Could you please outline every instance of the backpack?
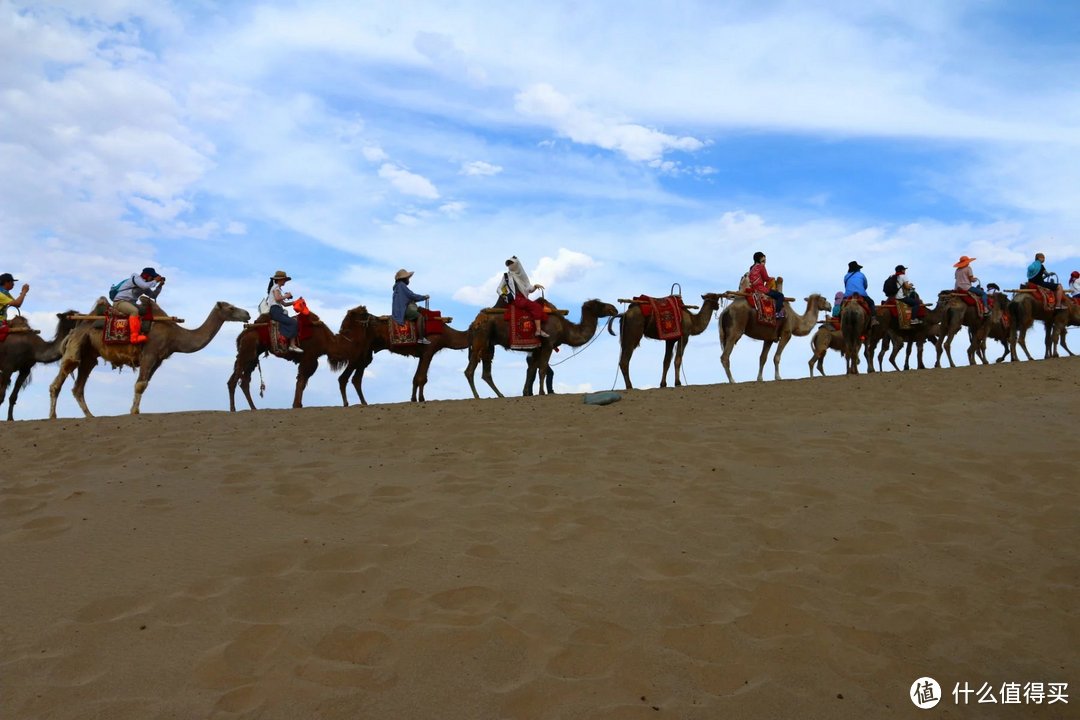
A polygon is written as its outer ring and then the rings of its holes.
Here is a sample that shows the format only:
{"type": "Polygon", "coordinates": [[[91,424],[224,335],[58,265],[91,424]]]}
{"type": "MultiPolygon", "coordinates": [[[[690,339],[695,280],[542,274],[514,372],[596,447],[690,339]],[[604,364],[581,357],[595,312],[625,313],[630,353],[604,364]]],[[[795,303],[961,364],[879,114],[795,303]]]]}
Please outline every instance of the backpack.
{"type": "Polygon", "coordinates": [[[504,273],[503,279],[498,290],[500,296],[505,299],[506,303],[509,304],[513,302],[515,294],[513,284],[510,280],[508,273],[504,273]]]}
{"type": "Polygon", "coordinates": [[[121,289],[124,284],[128,282],[128,278],[126,278],[111,286],[108,295],[110,301],[115,301],[117,295],[121,289]]]}
{"type": "Polygon", "coordinates": [[[889,276],[883,284],[883,292],[887,298],[891,298],[896,297],[899,291],[899,288],[897,276],[895,274],[889,276]]]}
{"type": "Polygon", "coordinates": [[[259,315],[269,314],[271,307],[271,303],[268,295],[261,299],[263,300],[259,303],[258,310],[259,315]]]}

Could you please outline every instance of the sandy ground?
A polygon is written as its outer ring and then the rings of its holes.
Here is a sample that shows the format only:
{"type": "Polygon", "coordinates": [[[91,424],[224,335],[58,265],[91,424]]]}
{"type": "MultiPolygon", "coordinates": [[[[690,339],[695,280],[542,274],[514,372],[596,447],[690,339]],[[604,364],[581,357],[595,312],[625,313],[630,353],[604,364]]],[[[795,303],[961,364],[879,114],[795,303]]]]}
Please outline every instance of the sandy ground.
{"type": "Polygon", "coordinates": [[[0,507],[0,718],[677,718],[1076,717],[1080,708],[1080,584],[1076,409],[1080,400],[1080,364],[1067,359],[998,366],[635,392],[607,407],[585,406],[581,395],[230,414],[215,412],[20,423],[4,427],[0,507]],[[1069,682],[1071,704],[956,707],[949,690],[961,682],[1069,682]],[[948,696],[935,710],[919,711],[908,698],[910,684],[923,674],[937,678],[948,696]]]}

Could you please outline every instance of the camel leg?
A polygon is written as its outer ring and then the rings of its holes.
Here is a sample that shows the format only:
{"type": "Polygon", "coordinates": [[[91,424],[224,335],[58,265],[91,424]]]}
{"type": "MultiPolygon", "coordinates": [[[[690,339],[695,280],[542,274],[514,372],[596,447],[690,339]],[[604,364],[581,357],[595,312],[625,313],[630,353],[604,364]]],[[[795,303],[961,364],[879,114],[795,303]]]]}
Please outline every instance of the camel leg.
{"type": "MultiPolygon", "coordinates": [[[[0,404],[2,404],[4,400],[10,380],[11,371],[0,371],[0,404]]],[[[8,421],[13,420],[13,409],[14,403],[12,402],[9,408],[8,417],[8,421]]]]}
{"type": "MultiPolygon", "coordinates": [[[[924,342],[916,342],[917,346],[917,368],[921,370],[927,369],[925,368],[923,356],[924,350],[924,342]]],[[[908,348],[908,353],[910,356],[910,345],[908,348]]],[[[905,361],[905,365],[907,365],[907,361],[905,361]]]]}
{"type": "Polygon", "coordinates": [[[482,363],[482,378],[495,393],[500,398],[504,396],[494,383],[492,372],[492,367],[494,352],[494,345],[485,350],[482,363]]]}
{"type": "Polygon", "coordinates": [[[79,360],[76,373],[76,377],[72,393],[83,412],[85,417],[93,417],[85,401],[84,393],[86,384],[90,374],[98,362],[96,357],[83,355],[79,360]]]}
{"type": "Polygon", "coordinates": [[[1074,354],[1068,347],[1066,343],[1067,328],[1062,328],[1059,338],[1059,344],[1062,349],[1064,349],[1069,356],[1073,356],[1074,354]]]}
{"type": "Polygon", "coordinates": [[[719,319],[721,326],[720,330],[723,347],[721,358],[722,365],[725,371],[729,383],[735,383],[730,370],[730,356],[735,346],[740,338],[743,334],[743,329],[735,327],[735,324],[728,319],[730,327],[725,330],[723,324],[727,315],[722,315],[719,319]]]}
{"type": "Polygon", "coordinates": [[[60,362],[58,375],[50,385],[50,406],[49,419],[56,419],[56,406],[59,393],[68,376],[78,368],[79,364],[78,360],[73,359],[63,358],[60,362]]]}
{"type": "Polygon", "coordinates": [[[464,373],[475,400],[480,398],[475,385],[474,376],[476,367],[479,363],[480,353],[480,349],[473,347],[469,347],[469,361],[464,373]]]}
{"type": "Polygon", "coordinates": [[[252,411],[256,409],[250,393],[250,381],[252,372],[255,368],[256,362],[247,363],[238,358],[234,365],[234,369],[227,382],[227,386],[229,398],[229,408],[230,412],[235,412],[235,391],[238,384],[252,411]]]}
{"type": "Polygon", "coordinates": [[[689,337],[684,335],[677,342],[675,358],[675,386],[677,387],[682,385],[682,373],[681,371],[683,358],[685,349],[688,343],[689,337]]]}
{"type": "Polygon", "coordinates": [[[434,356],[434,352],[426,352],[421,355],[413,381],[413,392],[411,400],[414,401],[425,402],[424,392],[424,388],[428,379],[428,370],[434,356]]]}
{"type": "Polygon", "coordinates": [[[339,389],[343,404],[343,407],[349,407],[347,392],[349,381],[354,371],[352,363],[349,363],[339,375],[338,380],[339,389]]]}
{"type": "Polygon", "coordinates": [[[768,357],[768,355],[772,345],[772,341],[764,341],[762,350],[759,359],[759,372],[757,378],[758,383],[763,381],[763,369],[768,357]]]}
{"type": "MultiPolygon", "coordinates": [[[[248,366],[242,370],[239,382],[241,390],[249,406],[250,411],[256,409],[251,393],[250,388],[252,373],[258,363],[258,357],[255,362],[248,364],[248,366]]],[[[230,393],[230,404],[232,404],[232,396],[230,393]]]]}
{"type": "Polygon", "coordinates": [[[773,357],[774,369],[774,379],[778,381],[781,380],[780,370],[782,354],[786,346],[790,341],[792,335],[789,333],[781,337],[778,343],[776,351],[773,357]]]}
{"type": "Polygon", "coordinates": [[[671,363],[675,340],[667,340],[665,343],[665,351],[662,368],[662,376],[660,384],[661,388],[667,387],[667,382],[666,377],[671,363]]]}
{"type": "Polygon", "coordinates": [[[895,371],[899,371],[900,369],[895,360],[904,345],[903,341],[898,341],[894,338],[891,343],[892,351],[889,356],[890,365],[894,368],[895,371]]]}
{"type": "Polygon", "coordinates": [[[293,408],[303,408],[302,402],[303,394],[309,379],[316,371],[318,367],[318,357],[311,361],[305,357],[298,366],[296,387],[294,397],[293,408]]]}
{"type": "Polygon", "coordinates": [[[957,332],[957,330],[950,328],[947,332],[943,345],[944,351],[950,367],[952,368],[956,367],[953,359],[951,355],[951,346],[954,338],[957,332]]]}
{"type": "MultiPolygon", "coordinates": [[[[18,397],[20,391],[30,377],[30,369],[20,369],[11,388],[11,395],[9,399],[9,404],[7,416],[7,421],[13,421],[13,413],[18,397]]],[[[0,384],[0,405],[3,402],[4,392],[7,388],[9,375],[5,373],[5,376],[0,384]]]]}
{"type": "Polygon", "coordinates": [[[132,407],[129,413],[135,415],[140,414],[140,405],[142,396],[154,374],[161,365],[164,358],[155,358],[152,363],[141,363],[139,375],[135,385],[135,390],[132,407]]]}

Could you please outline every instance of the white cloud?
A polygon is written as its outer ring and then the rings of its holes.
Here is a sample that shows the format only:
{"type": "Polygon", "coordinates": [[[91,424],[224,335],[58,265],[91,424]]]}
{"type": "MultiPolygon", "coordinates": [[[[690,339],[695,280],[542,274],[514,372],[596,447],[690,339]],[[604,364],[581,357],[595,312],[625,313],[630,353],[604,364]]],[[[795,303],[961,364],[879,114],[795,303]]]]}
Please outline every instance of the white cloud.
{"type": "Polygon", "coordinates": [[[637,161],[650,161],[659,159],[664,153],[674,150],[695,151],[704,147],[705,143],[693,137],[677,137],[640,125],[603,117],[595,113],[575,107],[571,100],[546,83],[537,83],[515,95],[515,108],[524,115],[549,120],[558,132],[578,143],[596,145],[602,148],[622,152],[627,158],[637,161]]]}
{"type": "Polygon", "coordinates": [[[366,146],[362,149],[362,153],[366,160],[373,163],[386,161],[390,158],[385,151],[380,147],[376,146],[366,146]]]}
{"type": "Polygon", "coordinates": [[[452,201],[443,204],[439,207],[439,211],[450,217],[458,217],[463,213],[467,207],[466,203],[459,201],[452,201]]]}
{"type": "Polygon", "coordinates": [[[439,192],[432,182],[418,174],[416,174],[390,163],[385,163],[380,168],[378,172],[379,177],[387,180],[401,193],[428,199],[439,199],[439,192]]]}
{"type": "Polygon", "coordinates": [[[472,161],[463,164],[459,173],[468,176],[493,176],[502,172],[503,168],[501,166],[481,161],[472,161]]]}
{"type": "Polygon", "coordinates": [[[588,271],[599,266],[596,260],[584,253],[563,248],[559,248],[556,257],[542,257],[530,277],[534,282],[546,285],[562,282],[572,282],[584,277],[588,271]]]}

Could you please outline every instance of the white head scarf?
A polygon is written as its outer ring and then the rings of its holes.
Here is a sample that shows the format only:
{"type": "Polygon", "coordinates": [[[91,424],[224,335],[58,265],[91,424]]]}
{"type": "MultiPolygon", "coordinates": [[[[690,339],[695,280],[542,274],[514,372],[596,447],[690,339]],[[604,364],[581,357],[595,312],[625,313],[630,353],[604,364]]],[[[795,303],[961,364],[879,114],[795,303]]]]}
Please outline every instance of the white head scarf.
{"type": "Polygon", "coordinates": [[[514,284],[516,292],[524,293],[526,295],[534,291],[534,287],[522,266],[516,256],[513,256],[507,260],[507,272],[509,277],[514,284]]]}

